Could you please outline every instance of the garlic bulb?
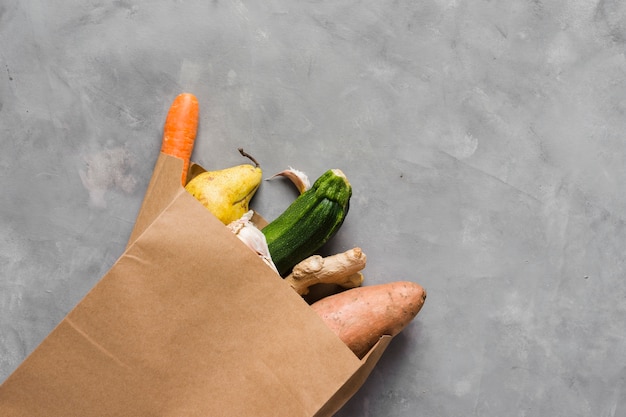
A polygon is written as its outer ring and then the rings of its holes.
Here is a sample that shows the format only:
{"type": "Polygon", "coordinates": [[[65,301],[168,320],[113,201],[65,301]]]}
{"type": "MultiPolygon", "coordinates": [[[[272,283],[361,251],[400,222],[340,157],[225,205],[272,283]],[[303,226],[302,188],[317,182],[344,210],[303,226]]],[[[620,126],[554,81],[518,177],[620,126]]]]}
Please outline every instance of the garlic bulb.
{"type": "Polygon", "coordinates": [[[234,234],[254,252],[269,266],[278,274],[278,271],[272,260],[265,236],[251,221],[254,213],[250,210],[244,214],[241,218],[230,223],[227,226],[234,234]]]}

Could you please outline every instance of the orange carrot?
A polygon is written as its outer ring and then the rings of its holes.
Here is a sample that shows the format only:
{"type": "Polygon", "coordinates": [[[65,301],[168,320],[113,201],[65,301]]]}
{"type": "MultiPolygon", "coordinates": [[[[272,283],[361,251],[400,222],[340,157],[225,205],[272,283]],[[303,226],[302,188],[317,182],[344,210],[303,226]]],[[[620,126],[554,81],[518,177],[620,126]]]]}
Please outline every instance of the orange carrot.
{"type": "Polygon", "coordinates": [[[181,180],[183,187],[186,184],[190,160],[197,132],[199,113],[199,107],[197,98],[192,93],[180,93],[174,100],[170,107],[165,121],[161,151],[162,153],[182,159],[184,163],[181,180]]]}

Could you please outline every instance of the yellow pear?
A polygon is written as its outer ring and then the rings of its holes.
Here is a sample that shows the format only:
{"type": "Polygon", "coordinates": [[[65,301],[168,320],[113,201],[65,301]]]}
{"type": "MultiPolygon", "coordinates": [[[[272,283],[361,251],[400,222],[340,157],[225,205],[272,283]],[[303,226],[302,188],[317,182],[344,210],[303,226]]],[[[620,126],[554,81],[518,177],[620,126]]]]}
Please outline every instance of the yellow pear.
{"type": "MultiPolygon", "coordinates": [[[[190,193],[224,224],[237,220],[249,211],[249,203],[262,182],[262,171],[259,165],[253,160],[256,165],[244,164],[220,170],[203,172],[189,181],[185,188],[190,193]]],[[[245,156],[249,156],[241,151],[245,156]]]]}

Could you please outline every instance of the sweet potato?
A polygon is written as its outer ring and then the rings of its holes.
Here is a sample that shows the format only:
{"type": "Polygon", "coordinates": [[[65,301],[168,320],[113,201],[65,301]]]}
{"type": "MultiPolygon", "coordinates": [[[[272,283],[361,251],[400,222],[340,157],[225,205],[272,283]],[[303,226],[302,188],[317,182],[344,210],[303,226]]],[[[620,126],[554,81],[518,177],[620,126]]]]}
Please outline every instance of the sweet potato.
{"type": "Polygon", "coordinates": [[[418,313],[422,307],[426,298],[426,291],[418,284],[406,281],[397,281],[383,284],[353,288],[321,299],[311,304],[312,309],[316,312],[334,333],[361,359],[376,343],[384,335],[394,336],[401,332],[418,313]]]}

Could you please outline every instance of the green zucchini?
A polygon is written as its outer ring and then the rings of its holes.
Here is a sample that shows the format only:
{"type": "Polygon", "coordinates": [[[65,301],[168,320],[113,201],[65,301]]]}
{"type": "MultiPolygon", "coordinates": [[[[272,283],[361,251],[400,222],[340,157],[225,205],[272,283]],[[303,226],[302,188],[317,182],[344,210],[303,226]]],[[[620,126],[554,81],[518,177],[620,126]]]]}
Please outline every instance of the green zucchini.
{"type": "Polygon", "coordinates": [[[264,227],[262,231],[266,239],[271,257],[281,276],[286,276],[297,263],[312,255],[334,236],[343,223],[349,208],[349,203],[352,193],[351,185],[342,171],[338,169],[331,169],[322,174],[314,183],[311,188],[301,194],[281,215],[264,227]]]}

